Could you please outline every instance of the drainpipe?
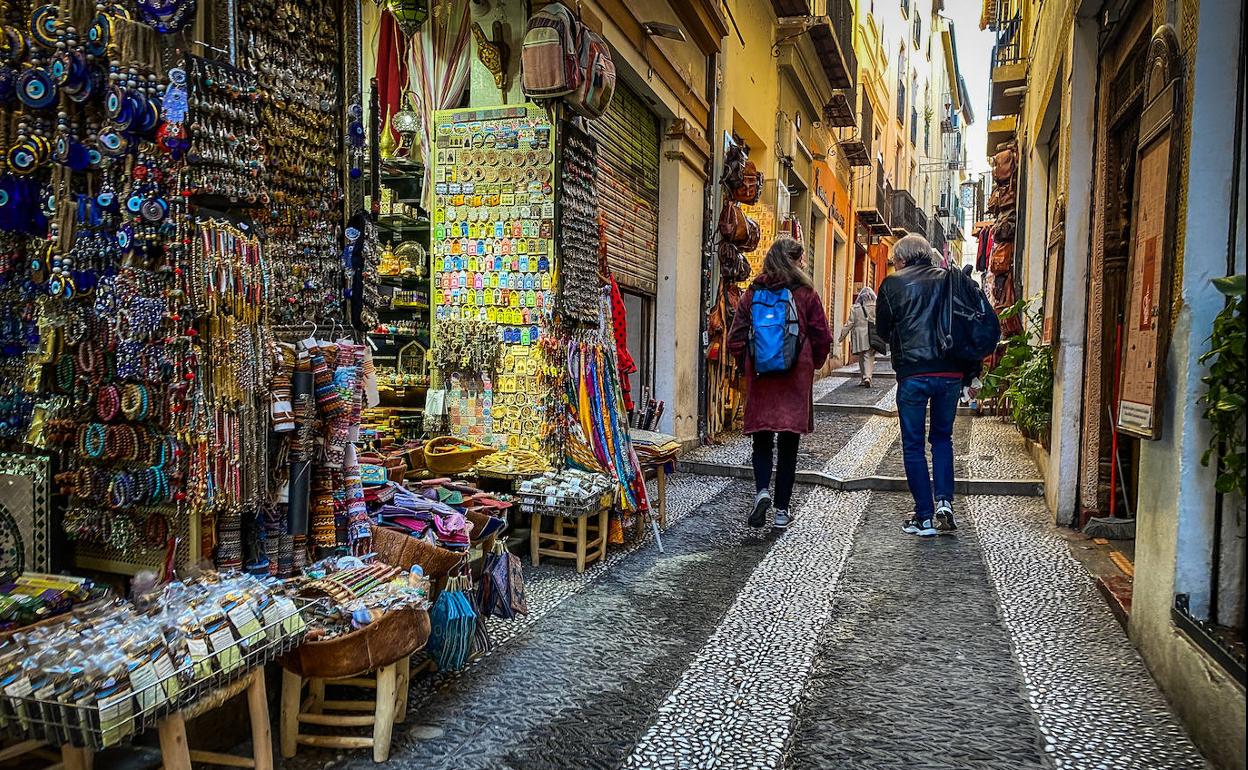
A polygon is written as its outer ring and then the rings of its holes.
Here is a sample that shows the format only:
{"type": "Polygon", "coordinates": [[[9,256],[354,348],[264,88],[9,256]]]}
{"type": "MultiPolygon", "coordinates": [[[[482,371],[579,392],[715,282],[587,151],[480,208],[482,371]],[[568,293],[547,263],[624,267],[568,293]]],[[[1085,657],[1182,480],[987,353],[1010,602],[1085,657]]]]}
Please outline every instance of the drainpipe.
{"type": "Polygon", "coordinates": [[[719,142],[717,135],[718,87],[718,71],[719,53],[713,53],[707,57],[706,78],[706,92],[709,105],[705,133],[710,149],[706,169],[706,181],[704,186],[703,231],[701,262],[698,380],[698,439],[704,443],[707,439],[707,412],[709,405],[707,352],[709,347],[707,319],[714,302],[713,288],[714,278],[715,195],[718,186],[716,173],[719,142]]]}

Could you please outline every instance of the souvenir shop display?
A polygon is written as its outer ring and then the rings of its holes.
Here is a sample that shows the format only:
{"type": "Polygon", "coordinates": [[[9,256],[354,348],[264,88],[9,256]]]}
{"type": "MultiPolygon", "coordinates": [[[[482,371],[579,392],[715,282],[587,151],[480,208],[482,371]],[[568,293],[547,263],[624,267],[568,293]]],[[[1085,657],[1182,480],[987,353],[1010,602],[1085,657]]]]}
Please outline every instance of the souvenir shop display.
{"type": "Polygon", "coordinates": [[[262,201],[274,295],[284,299],[274,307],[273,323],[294,324],[307,322],[328,323],[340,319],[344,284],[342,209],[343,98],[340,73],[341,39],[340,4],[329,0],[258,0],[238,4],[241,67],[255,73],[259,93],[258,104],[259,130],[265,161],[259,175],[267,196],[262,201]]]}
{"type": "MultiPolygon", "coordinates": [[[[629,427],[618,376],[617,361],[611,342],[614,338],[608,327],[548,336],[543,341],[542,353],[547,365],[541,378],[550,400],[547,430],[549,438],[569,467],[604,474],[615,483],[615,508],[626,515],[642,515],[650,509],[643,475],[629,436],[629,427]]],[[[622,542],[622,535],[613,519],[612,542],[622,542]]],[[[602,326],[609,327],[609,316],[602,315],[602,326]]]]}
{"type": "MultiPolygon", "coordinates": [[[[324,641],[364,627],[380,619],[385,614],[402,608],[429,609],[430,584],[419,565],[405,570],[378,562],[365,564],[353,557],[337,560],[325,575],[298,588],[298,596],[310,599],[327,599],[312,603],[307,614],[309,641],[324,641]]],[[[307,572],[315,575],[317,565],[313,565],[307,572]]]]}
{"type": "Polygon", "coordinates": [[[542,453],[525,450],[503,450],[486,456],[476,463],[472,470],[479,476],[488,476],[500,478],[518,478],[536,475],[550,471],[551,467],[548,459],[542,453]]]}
{"type": "Polygon", "coordinates": [[[434,202],[431,247],[434,318],[434,351],[445,345],[462,350],[482,343],[472,326],[455,326],[455,319],[489,323],[503,349],[497,373],[482,368],[444,383],[452,434],[510,447],[536,449],[540,440],[536,431],[524,431],[525,423],[539,423],[538,404],[525,397],[533,392],[527,350],[537,345],[555,293],[554,236],[554,139],[552,126],[543,110],[530,106],[440,111],[434,114],[434,202]],[[509,377],[509,393],[502,389],[502,378],[509,377]]]}
{"type": "Polygon", "coordinates": [[[598,197],[596,185],[597,142],[570,120],[561,124],[562,149],[560,170],[558,243],[561,268],[558,308],[561,314],[579,322],[597,324],[599,311],[601,279],[599,254],[601,241],[598,197]]]}
{"type": "Polygon", "coordinates": [[[548,472],[537,477],[520,482],[518,489],[520,500],[520,510],[526,513],[542,513],[574,517],[583,516],[598,510],[604,505],[604,498],[613,492],[615,484],[604,474],[570,468],[558,472],[548,472]]]}
{"type": "MultiPolygon", "coordinates": [[[[984,267],[987,271],[984,282],[998,316],[1017,302],[1018,286],[1014,266],[1016,219],[1017,149],[1013,142],[992,157],[992,191],[987,201],[987,209],[993,218],[988,238],[981,238],[981,243],[988,243],[988,255],[984,267]]],[[[1022,321],[1018,313],[1002,319],[1002,339],[1022,332],[1022,321]]],[[[989,368],[996,363],[997,354],[993,354],[987,363],[989,368]]]]}
{"type": "Polygon", "coordinates": [[[294,600],[249,575],[205,573],[193,580],[173,581],[130,602],[119,602],[66,616],[63,622],[38,625],[0,641],[0,717],[10,734],[41,740],[56,746],[68,744],[98,750],[120,743],[144,731],[165,715],[188,706],[215,687],[237,679],[300,643],[307,626],[294,600]]]}
{"type": "Polygon", "coordinates": [[[110,593],[107,587],[101,586],[86,578],[40,573],[24,572],[14,576],[0,578],[0,634],[13,631],[38,623],[46,622],[85,604],[105,599],[110,593]]]}

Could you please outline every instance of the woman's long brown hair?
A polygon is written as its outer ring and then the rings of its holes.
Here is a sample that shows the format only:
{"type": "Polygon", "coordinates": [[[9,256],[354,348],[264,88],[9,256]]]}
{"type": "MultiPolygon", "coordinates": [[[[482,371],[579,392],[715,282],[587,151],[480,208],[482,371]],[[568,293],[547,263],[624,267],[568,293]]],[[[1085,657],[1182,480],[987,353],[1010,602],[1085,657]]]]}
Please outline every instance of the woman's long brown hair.
{"type": "Polygon", "coordinates": [[[800,262],[805,250],[802,243],[788,236],[781,236],[775,239],[767,252],[762,269],[762,275],[770,285],[782,285],[792,289],[803,287],[813,288],[813,283],[800,262]]]}

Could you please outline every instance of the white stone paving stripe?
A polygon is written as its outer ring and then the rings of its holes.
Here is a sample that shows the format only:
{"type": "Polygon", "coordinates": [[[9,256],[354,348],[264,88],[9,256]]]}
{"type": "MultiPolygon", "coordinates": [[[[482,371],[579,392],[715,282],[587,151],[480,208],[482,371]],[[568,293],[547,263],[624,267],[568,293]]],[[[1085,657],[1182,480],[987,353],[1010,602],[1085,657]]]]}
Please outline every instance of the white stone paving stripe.
{"type": "Polygon", "coordinates": [[[823,472],[839,479],[855,478],[873,475],[891,446],[900,436],[899,420],[893,416],[873,415],[867,422],[823,468],[823,472]]]}
{"type": "Polygon", "coordinates": [[[871,493],[867,492],[841,493],[814,488],[806,499],[793,526],[783,534],[751,574],[734,604],[656,713],[656,717],[622,767],[627,768],[737,768],[755,770],[780,766],[822,630],[830,620],[836,588],[871,493]]]}
{"type": "Polygon", "coordinates": [[[1086,570],[1070,553],[1069,545],[1049,523],[1049,514],[1042,500],[1013,497],[976,496],[964,498],[977,535],[1023,680],[1027,697],[1045,742],[1045,750],[1057,768],[1110,768],[1125,770],[1157,770],[1177,768],[1203,768],[1207,765],[1171,711],[1144,664],[1103,600],[1086,570]]]}

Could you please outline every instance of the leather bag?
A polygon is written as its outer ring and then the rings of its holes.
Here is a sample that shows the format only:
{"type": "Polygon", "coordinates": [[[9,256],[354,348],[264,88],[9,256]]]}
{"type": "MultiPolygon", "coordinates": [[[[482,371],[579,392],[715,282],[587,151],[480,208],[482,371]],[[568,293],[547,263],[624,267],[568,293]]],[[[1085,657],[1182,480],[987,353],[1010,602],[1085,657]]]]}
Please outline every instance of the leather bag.
{"type": "Polygon", "coordinates": [[[748,235],[747,217],[735,202],[725,201],[718,224],[718,230],[721,240],[735,245],[744,242],[748,235]]]}
{"type": "Polygon", "coordinates": [[[1009,180],[1014,175],[1016,163],[1016,156],[1014,150],[1010,149],[1006,149],[999,152],[994,155],[992,163],[992,174],[995,181],[1002,182],[1009,180]]]}
{"type": "Polygon", "coordinates": [[[732,199],[737,202],[749,205],[756,204],[761,197],[764,180],[764,175],[758,170],[753,162],[746,160],[740,183],[732,191],[732,199]]]}
{"type": "Polygon", "coordinates": [[[989,260],[989,271],[995,275],[1001,275],[1007,273],[1013,268],[1014,256],[1014,242],[1007,241],[995,244],[989,260]]]}

